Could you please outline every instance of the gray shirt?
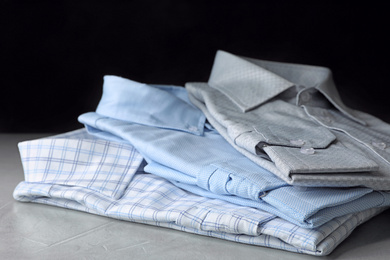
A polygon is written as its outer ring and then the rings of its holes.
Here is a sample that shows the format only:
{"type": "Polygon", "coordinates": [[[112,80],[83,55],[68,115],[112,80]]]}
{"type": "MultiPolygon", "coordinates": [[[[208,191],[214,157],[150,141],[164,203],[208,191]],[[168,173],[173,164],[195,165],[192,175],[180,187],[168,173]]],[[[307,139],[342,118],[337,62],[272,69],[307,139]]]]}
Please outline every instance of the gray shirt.
{"type": "Polygon", "coordinates": [[[366,113],[354,110],[343,104],[334,83],[331,72],[328,68],[304,65],[275,62],[240,57],[218,50],[209,80],[205,83],[186,83],[191,101],[204,112],[208,120],[232,146],[256,163],[277,175],[288,183],[305,186],[364,186],[379,190],[390,190],[390,125],[366,113]]]}

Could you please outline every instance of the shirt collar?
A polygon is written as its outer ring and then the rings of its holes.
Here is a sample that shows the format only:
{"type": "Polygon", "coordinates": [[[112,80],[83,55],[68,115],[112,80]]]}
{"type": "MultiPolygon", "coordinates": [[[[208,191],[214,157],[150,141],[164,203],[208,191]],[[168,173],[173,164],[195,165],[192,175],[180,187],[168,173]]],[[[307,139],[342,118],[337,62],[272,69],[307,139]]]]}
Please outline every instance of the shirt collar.
{"type": "Polygon", "coordinates": [[[127,79],[115,76],[104,76],[103,94],[95,113],[108,117],[133,123],[155,127],[172,129],[186,132],[197,135],[202,135],[204,130],[205,117],[201,111],[189,102],[186,90],[182,87],[162,85],[149,85],[140,83],[127,79]]]}
{"type": "MultiPolygon", "coordinates": [[[[333,80],[332,73],[328,68],[322,67],[297,64],[268,61],[236,56],[232,54],[222,51],[218,51],[215,58],[211,74],[208,83],[212,87],[217,89],[232,100],[241,110],[242,112],[246,112],[257,107],[293,86],[298,86],[306,88],[315,88],[319,91],[338,109],[348,117],[362,124],[366,124],[361,119],[357,118],[353,110],[344,105],[340,97],[333,80]]],[[[297,95],[297,105],[302,105],[298,94],[297,95]]]]}

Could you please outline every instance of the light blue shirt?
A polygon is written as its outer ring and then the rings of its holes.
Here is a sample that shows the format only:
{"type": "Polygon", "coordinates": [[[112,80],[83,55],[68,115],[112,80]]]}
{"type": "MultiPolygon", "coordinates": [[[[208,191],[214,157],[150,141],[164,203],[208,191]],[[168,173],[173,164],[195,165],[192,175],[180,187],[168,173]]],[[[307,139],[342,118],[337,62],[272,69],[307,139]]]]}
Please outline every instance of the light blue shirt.
{"type": "Polygon", "coordinates": [[[238,204],[261,209],[281,217],[303,227],[315,227],[323,224],[335,217],[376,207],[389,205],[389,193],[375,192],[371,189],[358,187],[346,189],[340,188],[301,188],[288,185],[273,174],[254,163],[235,149],[216,131],[206,122],[205,117],[198,109],[189,102],[186,91],[183,87],[141,84],[127,79],[113,76],[105,76],[104,81],[103,95],[96,111],[84,114],[79,117],[79,121],[85,125],[89,132],[102,138],[123,142],[128,142],[136,148],[148,163],[144,170],[167,179],[178,186],[200,195],[221,199],[238,204]]]}

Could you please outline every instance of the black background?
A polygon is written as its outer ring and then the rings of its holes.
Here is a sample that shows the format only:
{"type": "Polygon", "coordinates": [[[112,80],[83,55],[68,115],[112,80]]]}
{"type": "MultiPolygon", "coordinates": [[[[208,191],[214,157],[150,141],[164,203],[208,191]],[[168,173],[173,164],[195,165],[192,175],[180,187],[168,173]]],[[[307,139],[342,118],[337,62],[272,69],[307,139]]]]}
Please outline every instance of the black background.
{"type": "Polygon", "coordinates": [[[389,47],[388,10],[383,3],[356,1],[338,3],[330,1],[171,1],[152,1],[148,0],[128,1],[0,1],[0,58],[2,65],[0,69],[0,132],[63,132],[83,127],[76,120],[81,113],[95,110],[101,95],[103,76],[107,74],[120,76],[145,83],[182,85],[190,81],[207,81],[216,51],[220,49],[239,55],[262,59],[324,66],[331,68],[340,93],[345,103],[353,108],[373,114],[390,123],[388,75],[389,47]]]}

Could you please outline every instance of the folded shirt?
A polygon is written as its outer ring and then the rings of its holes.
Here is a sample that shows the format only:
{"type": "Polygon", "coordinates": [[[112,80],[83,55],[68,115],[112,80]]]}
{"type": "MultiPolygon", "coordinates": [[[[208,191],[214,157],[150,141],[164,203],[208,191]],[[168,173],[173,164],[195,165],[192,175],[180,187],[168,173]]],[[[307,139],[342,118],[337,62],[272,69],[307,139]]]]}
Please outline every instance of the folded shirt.
{"type": "Polygon", "coordinates": [[[167,179],[177,186],[199,195],[228,201],[232,203],[264,210],[285,219],[298,226],[310,228],[317,227],[336,217],[358,212],[375,207],[389,206],[390,194],[362,187],[338,188],[316,187],[300,187],[289,185],[274,174],[256,164],[235,149],[216,131],[206,122],[203,113],[188,100],[187,91],[182,87],[141,84],[121,77],[105,76],[103,94],[96,111],[83,114],[79,117],[79,121],[84,124],[90,133],[103,139],[120,142],[134,146],[147,162],[145,171],[167,179]]]}
{"type": "Polygon", "coordinates": [[[266,61],[237,56],[218,50],[208,83],[187,83],[186,87],[191,101],[204,112],[208,120],[229,143],[248,158],[276,175],[288,183],[303,186],[363,186],[378,190],[390,190],[390,125],[368,114],[349,108],[342,102],[332,78],[331,70],[322,67],[266,61]]]}
{"type": "Polygon", "coordinates": [[[336,218],[317,228],[307,229],[295,225],[270,213],[257,209],[237,205],[221,200],[198,196],[177,187],[167,180],[158,176],[146,173],[142,170],[144,163],[142,157],[131,145],[97,138],[86,133],[85,128],[56,136],[21,142],[19,148],[26,179],[15,188],[14,198],[20,201],[47,204],[91,213],[117,219],[136,222],[170,228],[192,233],[243,243],[314,255],[326,255],[332,252],[356,227],[384,210],[386,208],[376,208],[336,218]]]}

